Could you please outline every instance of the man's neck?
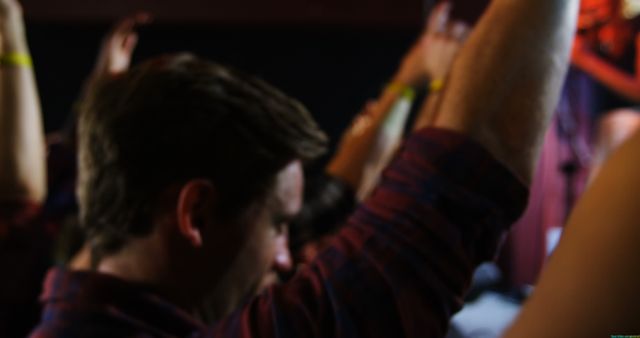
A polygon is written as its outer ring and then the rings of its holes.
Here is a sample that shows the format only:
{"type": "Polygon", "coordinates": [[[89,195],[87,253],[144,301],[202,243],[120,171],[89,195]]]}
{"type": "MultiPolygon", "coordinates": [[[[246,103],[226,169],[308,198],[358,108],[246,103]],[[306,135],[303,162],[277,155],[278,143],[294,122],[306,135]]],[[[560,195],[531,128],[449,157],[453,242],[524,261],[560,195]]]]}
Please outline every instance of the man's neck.
{"type": "Polygon", "coordinates": [[[180,287],[172,276],[168,268],[170,265],[168,261],[171,258],[166,254],[166,250],[162,246],[163,242],[155,238],[156,234],[152,234],[144,238],[131,240],[125,247],[115,253],[101,257],[96,268],[97,272],[113,276],[128,282],[152,286],[159,295],[178,306],[190,312],[196,306],[189,300],[193,298],[190,292],[182,292],[183,290],[188,291],[192,291],[188,288],[180,287]]]}

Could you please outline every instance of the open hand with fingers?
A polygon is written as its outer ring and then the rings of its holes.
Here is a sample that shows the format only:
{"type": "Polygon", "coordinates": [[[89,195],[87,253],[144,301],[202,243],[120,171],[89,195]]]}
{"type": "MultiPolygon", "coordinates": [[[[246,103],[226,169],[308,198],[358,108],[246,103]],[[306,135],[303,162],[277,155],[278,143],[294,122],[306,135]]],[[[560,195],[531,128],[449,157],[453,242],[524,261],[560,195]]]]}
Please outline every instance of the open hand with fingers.
{"type": "Polygon", "coordinates": [[[126,71],[129,67],[131,62],[131,58],[138,41],[138,35],[135,28],[140,25],[148,24],[152,19],[151,15],[143,12],[127,17],[116,23],[112,30],[104,39],[98,56],[96,65],[92,76],[97,77],[116,74],[126,71]]]}
{"type": "Polygon", "coordinates": [[[464,42],[470,29],[464,22],[450,21],[451,2],[442,2],[436,6],[430,15],[423,33],[405,56],[394,81],[409,86],[419,86],[428,81],[441,81],[445,78],[458,51],[464,42]]]}
{"type": "Polygon", "coordinates": [[[425,70],[428,76],[432,80],[444,80],[448,73],[451,66],[468,35],[470,29],[464,22],[458,21],[451,21],[449,16],[451,7],[450,3],[446,2],[438,5],[431,15],[428,24],[427,30],[421,39],[425,40],[424,63],[425,70]]]}

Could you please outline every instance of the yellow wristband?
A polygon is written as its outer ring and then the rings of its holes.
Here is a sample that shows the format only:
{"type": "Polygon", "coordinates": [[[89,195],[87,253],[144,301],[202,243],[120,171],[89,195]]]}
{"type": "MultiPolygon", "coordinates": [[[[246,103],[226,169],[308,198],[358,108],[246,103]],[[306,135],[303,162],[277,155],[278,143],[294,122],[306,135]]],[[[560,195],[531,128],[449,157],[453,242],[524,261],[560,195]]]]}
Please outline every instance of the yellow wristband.
{"type": "Polygon", "coordinates": [[[412,87],[399,83],[395,82],[387,85],[386,89],[393,92],[398,94],[402,97],[408,100],[412,101],[414,100],[416,95],[415,91],[412,87]]]}
{"type": "Polygon", "coordinates": [[[442,90],[444,86],[444,81],[440,79],[435,79],[431,81],[429,87],[429,92],[432,93],[438,92],[442,90]]]}
{"type": "Polygon", "coordinates": [[[25,53],[9,53],[0,56],[0,65],[5,66],[19,66],[31,68],[33,65],[32,60],[30,55],[25,53]]]}

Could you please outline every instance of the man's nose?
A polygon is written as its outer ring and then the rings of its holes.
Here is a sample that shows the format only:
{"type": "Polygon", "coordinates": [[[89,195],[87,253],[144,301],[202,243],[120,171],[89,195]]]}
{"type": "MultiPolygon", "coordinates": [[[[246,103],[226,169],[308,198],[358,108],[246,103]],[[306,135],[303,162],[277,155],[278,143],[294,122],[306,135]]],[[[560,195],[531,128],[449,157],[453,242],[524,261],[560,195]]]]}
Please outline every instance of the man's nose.
{"type": "Polygon", "coordinates": [[[283,233],[279,235],[276,239],[275,255],[274,260],[274,270],[281,272],[287,272],[291,271],[293,267],[293,263],[291,254],[288,243],[288,231],[284,231],[283,233]]]}

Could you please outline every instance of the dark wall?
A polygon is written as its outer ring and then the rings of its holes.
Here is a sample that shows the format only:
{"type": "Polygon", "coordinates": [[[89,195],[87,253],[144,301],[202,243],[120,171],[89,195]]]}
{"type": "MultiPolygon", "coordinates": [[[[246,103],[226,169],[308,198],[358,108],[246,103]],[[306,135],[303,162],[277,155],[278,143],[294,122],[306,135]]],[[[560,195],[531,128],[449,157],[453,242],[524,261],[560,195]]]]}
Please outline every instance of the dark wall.
{"type": "Polygon", "coordinates": [[[68,0],[21,0],[30,19],[56,21],[94,22],[99,21],[108,22],[138,10],[144,10],[152,13],[162,22],[196,22],[217,23],[267,23],[362,24],[395,25],[405,26],[419,23],[422,18],[421,8],[424,0],[231,0],[68,0]]]}
{"type": "MultiPolygon", "coordinates": [[[[190,51],[257,75],[274,84],[306,104],[334,141],[367,99],[376,97],[396,68],[401,57],[421,30],[426,11],[436,0],[236,0],[232,1],[188,0],[175,1],[165,0],[23,0],[29,36],[45,115],[46,130],[51,131],[61,127],[86,75],[90,72],[102,37],[114,20],[139,9],[150,10],[156,17],[155,23],[142,29],[139,46],[133,62],[163,53],[181,51],[190,51]]],[[[489,0],[455,0],[456,16],[474,17],[489,0]]]]}
{"type": "MultiPolygon", "coordinates": [[[[259,76],[299,99],[310,109],[321,125],[335,140],[367,98],[375,98],[394,71],[400,59],[420,29],[402,28],[387,29],[327,26],[286,25],[280,26],[217,26],[153,25],[143,29],[134,62],[157,54],[180,51],[190,51],[259,76]]],[[[109,26],[46,24],[29,24],[29,37],[44,109],[46,128],[50,131],[59,128],[65,119],[86,75],[91,71],[100,40],[109,26]]]]}

